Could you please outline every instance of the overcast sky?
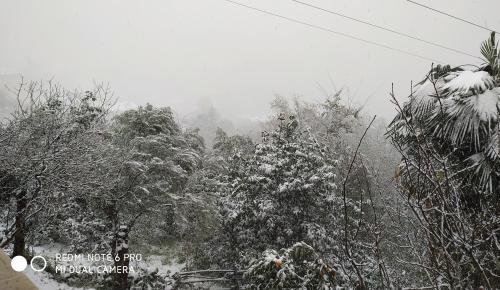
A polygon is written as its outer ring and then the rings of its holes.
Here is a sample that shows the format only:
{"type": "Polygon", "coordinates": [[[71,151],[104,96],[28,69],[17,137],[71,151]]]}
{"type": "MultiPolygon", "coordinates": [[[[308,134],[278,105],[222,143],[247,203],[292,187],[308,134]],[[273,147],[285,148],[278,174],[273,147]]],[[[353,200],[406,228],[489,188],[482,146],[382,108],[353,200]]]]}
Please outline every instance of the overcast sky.
{"type": "MultiPolygon", "coordinates": [[[[171,106],[180,114],[192,113],[200,104],[209,101],[224,115],[231,117],[262,117],[269,113],[269,103],[276,94],[287,96],[300,95],[309,100],[322,100],[325,95],[321,88],[329,92],[342,87],[346,88],[345,97],[357,104],[367,103],[366,110],[389,118],[394,114],[388,95],[392,81],[400,97],[408,94],[411,80],[419,81],[430,67],[432,62],[336,35],[237,6],[222,0],[161,0],[157,1],[121,0],[0,0],[0,82],[13,84],[21,74],[28,79],[54,79],[68,88],[89,89],[94,81],[109,82],[122,106],[150,103],[171,106]]],[[[479,56],[479,43],[489,36],[488,32],[422,8],[403,0],[301,0],[332,10],[479,56]]],[[[320,26],[455,65],[471,63],[480,65],[480,60],[405,38],[301,5],[290,0],[235,0],[240,2],[320,26]]],[[[500,31],[500,0],[417,0],[422,3],[500,31]]],[[[3,89],[0,93],[0,106],[10,103],[3,89]]]]}

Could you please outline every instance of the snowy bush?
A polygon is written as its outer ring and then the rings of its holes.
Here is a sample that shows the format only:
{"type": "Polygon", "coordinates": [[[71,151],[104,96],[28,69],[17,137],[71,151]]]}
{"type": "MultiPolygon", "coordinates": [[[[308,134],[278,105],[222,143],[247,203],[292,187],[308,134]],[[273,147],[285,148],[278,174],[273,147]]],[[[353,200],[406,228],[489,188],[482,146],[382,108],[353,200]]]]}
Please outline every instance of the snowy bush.
{"type": "Polygon", "coordinates": [[[337,278],[335,269],[324,263],[322,259],[318,256],[312,247],[300,241],[289,248],[283,249],[278,252],[274,250],[265,250],[261,257],[252,261],[244,276],[245,283],[252,289],[332,289],[336,284],[337,278]]]}

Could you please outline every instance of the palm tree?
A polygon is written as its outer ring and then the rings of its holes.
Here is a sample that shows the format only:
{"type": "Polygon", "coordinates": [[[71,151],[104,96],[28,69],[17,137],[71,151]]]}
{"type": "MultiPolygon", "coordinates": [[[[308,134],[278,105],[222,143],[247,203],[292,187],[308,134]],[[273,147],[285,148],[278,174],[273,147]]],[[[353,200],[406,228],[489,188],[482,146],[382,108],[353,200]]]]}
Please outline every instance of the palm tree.
{"type": "Polygon", "coordinates": [[[389,125],[387,134],[401,153],[403,158],[397,175],[409,208],[415,215],[427,240],[424,251],[430,280],[437,285],[442,280],[451,288],[470,289],[485,285],[492,290],[500,287],[497,263],[500,252],[497,241],[500,237],[500,222],[498,218],[500,211],[500,165],[499,161],[500,141],[499,127],[500,103],[500,61],[498,44],[493,33],[490,38],[482,44],[481,49],[485,62],[481,67],[461,66],[457,67],[443,66],[433,67],[424,79],[413,88],[408,101],[401,107],[394,97],[399,113],[389,125]]]}
{"type": "Polygon", "coordinates": [[[499,148],[500,76],[500,59],[498,42],[495,42],[495,34],[494,33],[480,46],[485,62],[480,68],[440,66],[433,67],[424,79],[416,85],[407,102],[389,126],[388,135],[401,145],[411,156],[415,156],[411,151],[418,147],[415,143],[424,141],[435,149],[440,157],[444,160],[460,174],[454,176],[463,180],[462,185],[478,193],[492,194],[500,191],[499,184],[499,148]]]}

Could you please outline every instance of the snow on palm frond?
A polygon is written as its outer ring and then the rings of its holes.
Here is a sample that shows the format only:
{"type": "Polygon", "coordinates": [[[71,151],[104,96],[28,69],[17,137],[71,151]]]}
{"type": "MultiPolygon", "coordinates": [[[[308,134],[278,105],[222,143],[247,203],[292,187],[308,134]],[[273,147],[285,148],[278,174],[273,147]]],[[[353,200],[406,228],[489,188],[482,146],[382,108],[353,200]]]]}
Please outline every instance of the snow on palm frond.
{"type": "Polygon", "coordinates": [[[463,145],[466,140],[477,148],[481,146],[481,138],[480,134],[490,131],[491,123],[497,121],[500,108],[500,88],[494,88],[484,91],[483,93],[475,94],[471,92],[486,85],[485,83],[481,84],[477,83],[468,91],[457,92],[447,95],[441,102],[440,106],[435,107],[433,114],[429,120],[428,125],[434,128],[434,136],[447,139],[454,145],[463,145]]]}
{"type": "Polygon", "coordinates": [[[428,75],[426,79],[417,85],[409,100],[389,126],[388,136],[398,139],[402,148],[412,148],[415,142],[420,142],[425,138],[431,143],[436,142],[436,148],[453,155],[453,152],[460,152],[457,158],[470,175],[465,176],[476,180],[479,187],[491,192],[495,190],[491,176],[496,174],[497,169],[495,164],[498,160],[498,136],[497,129],[500,111],[500,88],[494,77],[486,70],[462,70],[461,68],[444,70],[435,67],[428,75]]]}
{"type": "Polygon", "coordinates": [[[483,122],[497,121],[500,108],[500,86],[487,91],[481,94],[472,96],[468,99],[468,104],[471,108],[483,122]]]}
{"type": "Polygon", "coordinates": [[[473,172],[469,177],[477,179],[477,184],[488,191],[493,193],[494,189],[492,178],[494,174],[494,164],[499,154],[490,154],[496,152],[490,141],[497,122],[500,110],[500,87],[494,87],[494,80],[488,72],[482,71],[464,71],[445,85],[448,94],[442,102],[442,106],[435,109],[433,116],[427,125],[435,128],[433,135],[449,141],[452,146],[470,152],[470,156],[465,159],[465,163],[472,164],[473,172]]]}
{"type": "Polygon", "coordinates": [[[481,93],[485,91],[494,87],[494,79],[488,72],[484,71],[469,71],[468,70],[464,71],[451,73],[444,79],[449,78],[450,79],[443,88],[451,93],[455,93],[465,95],[481,93]],[[457,75],[454,77],[452,76],[457,75]]]}
{"type": "Polygon", "coordinates": [[[412,94],[411,107],[411,111],[412,115],[418,118],[420,116],[425,116],[433,110],[437,102],[438,102],[437,97],[440,93],[444,84],[443,80],[441,79],[434,83],[429,77],[424,82],[416,87],[416,91],[412,94]]]}
{"type": "MultiPolygon", "coordinates": [[[[388,136],[403,138],[411,138],[418,133],[411,129],[407,126],[409,122],[414,122],[421,125],[427,120],[439,103],[439,99],[443,93],[443,88],[447,82],[451,79],[448,75],[451,72],[461,71],[461,67],[453,68],[449,66],[441,66],[439,65],[432,68],[424,80],[417,84],[409,97],[409,101],[405,103],[403,108],[389,125],[388,136]]],[[[455,74],[452,78],[456,76],[455,74]]]]}

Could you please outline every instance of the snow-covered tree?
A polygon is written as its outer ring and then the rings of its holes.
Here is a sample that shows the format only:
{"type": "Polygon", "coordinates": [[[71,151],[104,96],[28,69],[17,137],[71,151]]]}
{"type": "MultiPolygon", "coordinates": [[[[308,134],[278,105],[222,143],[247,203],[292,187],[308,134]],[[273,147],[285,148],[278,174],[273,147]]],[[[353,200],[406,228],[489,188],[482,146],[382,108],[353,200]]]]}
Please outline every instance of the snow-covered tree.
{"type": "Polygon", "coordinates": [[[327,149],[319,144],[310,133],[297,131],[293,116],[289,122],[282,122],[277,130],[264,135],[263,143],[258,145],[250,159],[246,160],[241,177],[234,180],[230,194],[224,197],[225,205],[221,207],[222,221],[222,229],[218,244],[221,261],[219,263],[233,265],[246,262],[268,248],[285,248],[303,240],[322,252],[339,250],[338,239],[342,222],[341,217],[342,199],[338,192],[335,177],[336,161],[325,158],[327,149]]]}
{"type": "MultiPolygon", "coordinates": [[[[348,215],[347,238],[344,233],[342,244],[343,249],[340,263],[344,263],[343,269],[349,275],[350,286],[358,283],[370,287],[379,287],[384,288],[392,283],[388,277],[399,265],[394,269],[388,269],[383,257],[384,253],[393,253],[394,249],[388,245],[387,237],[391,236],[384,232],[385,222],[391,218],[386,216],[387,206],[391,204],[395,195],[394,187],[391,181],[393,175],[394,167],[399,163],[399,154],[385,138],[383,134],[386,130],[386,125],[382,120],[374,119],[368,119],[360,107],[347,106],[342,100],[342,91],[338,91],[328,96],[324,102],[318,103],[307,102],[299,98],[287,99],[278,96],[271,105],[277,114],[292,115],[296,116],[299,130],[311,132],[319,143],[328,148],[325,153],[326,158],[337,160],[336,171],[338,183],[341,187],[339,191],[346,195],[348,201],[346,204],[348,215]]],[[[270,120],[265,127],[270,128],[279,124],[279,120],[270,120]]],[[[344,211],[344,204],[340,209],[344,211]]]]}
{"type": "Polygon", "coordinates": [[[14,213],[7,216],[7,228],[0,244],[2,248],[13,242],[13,255],[27,255],[26,249],[27,243],[46,238],[42,235],[55,225],[51,221],[58,221],[58,215],[62,213],[72,192],[81,190],[87,180],[78,177],[80,167],[87,166],[85,159],[93,149],[89,136],[93,136],[104,119],[109,107],[108,91],[100,87],[84,93],[70,92],[52,83],[21,83],[18,92],[18,107],[9,120],[2,127],[0,140],[0,162],[1,166],[0,181],[2,192],[2,198],[8,205],[8,213],[14,213]],[[64,200],[63,204],[54,202],[64,200]],[[10,224],[11,218],[15,221],[10,224]]]}
{"type": "Polygon", "coordinates": [[[179,228],[183,228],[182,233],[182,242],[186,251],[190,253],[186,267],[196,269],[210,267],[213,260],[210,256],[212,248],[218,245],[212,243],[219,232],[221,217],[218,210],[225,207],[225,198],[231,191],[232,185],[243,178],[246,161],[252,156],[256,146],[249,137],[238,135],[229,136],[226,132],[219,128],[216,132],[213,148],[204,154],[201,168],[190,177],[182,193],[181,204],[178,208],[178,215],[181,219],[179,228]]]}
{"type": "Polygon", "coordinates": [[[427,255],[416,265],[422,265],[431,283],[435,285],[446,284],[453,288],[466,288],[484,286],[495,289],[500,285],[498,264],[500,229],[498,199],[500,190],[499,137],[500,93],[498,44],[493,33],[489,40],[483,43],[481,50],[487,62],[484,66],[477,68],[439,66],[432,68],[424,80],[417,84],[407,103],[399,107],[399,113],[389,126],[389,135],[403,156],[397,175],[411,210],[415,215],[428,242],[427,255]]]}
{"type": "MultiPolygon", "coordinates": [[[[101,151],[102,160],[107,160],[99,168],[106,180],[102,180],[99,200],[94,200],[94,204],[102,210],[109,226],[111,254],[121,256],[118,265],[128,266],[128,261],[124,260],[124,255],[128,252],[130,235],[138,234],[143,241],[164,239],[172,236],[175,232],[174,225],[176,202],[189,177],[198,167],[200,163],[200,155],[203,149],[203,141],[195,132],[189,131],[185,132],[180,129],[174,118],[170,108],[154,108],[151,104],[134,110],[130,110],[116,116],[112,134],[114,136],[112,144],[105,144],[101,151]],[[142,229],[140,233],[133,231],[138,225],[142,229]],[[146,215],[147,219],[140,219],[146,215]]],[[[117,289],[125,289],[129,283],[127,273],[115,275],[113,287],[117,289]]]]}

